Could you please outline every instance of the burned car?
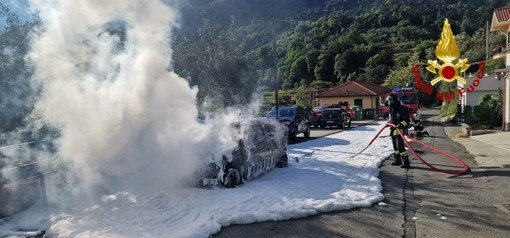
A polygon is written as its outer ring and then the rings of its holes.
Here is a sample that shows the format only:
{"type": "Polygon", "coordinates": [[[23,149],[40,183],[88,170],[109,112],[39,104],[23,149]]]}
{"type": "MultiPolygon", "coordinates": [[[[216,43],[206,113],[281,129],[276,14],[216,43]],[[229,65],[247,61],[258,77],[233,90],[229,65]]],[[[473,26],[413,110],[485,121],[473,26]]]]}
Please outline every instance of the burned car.
{"type": "Polygon", "coordinates": [[[236,131],[241,136],[236,147],[231,154],[222,156],[221,162],[209,163],[206,169],[200,173],[200,177],[198,181],[198,186],[205,186],[220,185],[228,188],[232,188],[247,181],[255,178],[267,172],[276,166],[280,168],[287,167],[288,162],[287,151],[287,127],[275,120],[269,118],[259,117],[241,118],[232,125],[236,131]]]}

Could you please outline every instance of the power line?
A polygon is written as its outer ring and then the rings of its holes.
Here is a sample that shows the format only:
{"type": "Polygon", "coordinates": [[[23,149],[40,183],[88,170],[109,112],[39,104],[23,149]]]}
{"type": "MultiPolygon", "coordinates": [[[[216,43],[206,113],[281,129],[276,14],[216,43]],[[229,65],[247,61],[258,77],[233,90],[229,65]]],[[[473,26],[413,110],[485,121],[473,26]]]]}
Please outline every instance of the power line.
{"type": "Polygon", "coordinates": [[[40,140],[36,141],[27,142],[15,144],[4,146],[0,146],[0,149],[15,147],[23,145],[32,144],[40,142],[47,141],[55,140],[55,138],[51,138],[51,139],[40,140]]]}

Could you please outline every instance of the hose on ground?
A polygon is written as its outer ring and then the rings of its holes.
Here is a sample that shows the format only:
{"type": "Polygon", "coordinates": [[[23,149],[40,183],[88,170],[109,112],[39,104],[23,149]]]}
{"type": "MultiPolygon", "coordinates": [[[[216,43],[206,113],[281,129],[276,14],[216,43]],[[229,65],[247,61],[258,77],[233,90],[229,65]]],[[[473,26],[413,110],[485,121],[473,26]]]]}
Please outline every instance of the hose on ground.
{"type": "Polygon", "coordinates": [[[430,168],[435,171],[444,173],[448,174],[461,175],[468,173],[470,169],[465,163],[458,158],[452,155],[440,150],[433,147],[422,142],[412,138],[409,138],[409,142],[406,138],[403,134],[398,128],[398,127],[391,123],[387,123],[376,135],[365,148],[364,148],[359,152],[352,156],[351,158],[360,154],[366,150],[366,149],[372,145],[372,144],[386,128],[391,127],[396,129],[406,145],[416,158],[430,168]],[[409,143],[410,142],[419,144],[435,152],[445,156],[453,160],[459,164],[463,167],[463,171],[455,170],[447,170],[438,168],[429,163],[420,156],[409,143]]]}

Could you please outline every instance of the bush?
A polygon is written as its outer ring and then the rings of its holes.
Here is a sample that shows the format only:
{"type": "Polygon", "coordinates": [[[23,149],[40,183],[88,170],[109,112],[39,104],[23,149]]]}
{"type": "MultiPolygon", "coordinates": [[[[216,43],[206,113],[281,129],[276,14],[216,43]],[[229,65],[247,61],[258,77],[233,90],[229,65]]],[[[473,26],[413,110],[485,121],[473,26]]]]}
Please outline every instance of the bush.
{"type": "Polygon", "coordinates": [[[501,92],[498,94],[489,94],[483,95],[480,99],[480,104],[473,107],[473,125],[491,125],[491,121],[495,123],[491,126],[501,126],[502,122],[502,94],[501,92]]]}

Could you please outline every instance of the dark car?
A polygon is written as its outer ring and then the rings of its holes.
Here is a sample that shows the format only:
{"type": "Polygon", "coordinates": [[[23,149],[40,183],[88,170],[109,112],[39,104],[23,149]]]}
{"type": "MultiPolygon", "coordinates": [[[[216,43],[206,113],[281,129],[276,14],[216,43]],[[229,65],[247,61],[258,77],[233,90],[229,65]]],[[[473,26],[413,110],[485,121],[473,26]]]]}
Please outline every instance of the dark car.
{"type": "Polygon", "coordinates": [[[287,128],[275,120],[263,117],[252,117],[248,118],[243,118],[233,124],[233,126],[242,137],[238,142],[238,146],[232,151],[231,156],[223,156],[221,162],[210,163],[206,169],[200,173],[198,185],[202,186],[215,185],[221,185],[228,188],[232,188],[247,181],[257,177],[267,172],[274,167],[286,168],[288,163],[287,150],[287,128]]]}
{"type": "MultiPolygon", "coordinates": [[[[310,136],[310,127],[309,114],[306,113],[304,108],[301,106],[292,105],[294,106],[279,106],[279,121],[288,127],[288,136],[289,142],[295,143],[297,135],[303,133],[304,137],[307,138],[310,136]]],[[[276,118],[276,107],[274,107],[268,112],[267,117],[270,118],[276,118]]]]}
{"type": "Polygon", "coordinates": [[[318,106],[317,107],[313,109],[313,111],[316,115],[317,120],[317,125],[320,125],[321,123],[322,118],[322,114],[325,109],[332,108],[341,108],[345,110],[349,113],[351,119],[352,118],[353,118],[355,114],[355,112],[353,109],[349,109],[349,107],[348,102],[341,102],[343,103],[333,104],[326,104],[318,106]]]}
{"type": "Polygon", "coordinates": [[[355,117],[355,110],[350,108],[348,102],[341,102],[337,104],[327,104],[323,106],[326,106],[328,108],[341,108],[345,110],[349,113],[350,117],[353,118],[355,117]]]}
{"type": "Polygon", "coordinates": [[[328,126],[330,127],[337,126],[341,129],[345,127],[351,127],[351,117],[349,113],[344,109],[340,108],[328,108],[322,111],[322,118],[320,126],[322,130],[323,129],[328,126]]]}
{"type": "Polygon", "coordinates": [[[316,115],[317,117],[317,122],[320,126],[320,124],[322,117],[323,110],[324,110],[330,107],[332,105],[330,104],[323,104],[325,105],[321,105],[314,108],[313,111],[316,115]]]}
{"type": "Polygon", "coordinates": [[[319,127],[320,125],[320,121],[318,115],[311,109],[313,108],[305,107],[305,113],[306,115],[309,119],[309,124],[314,126],[315,127],[319,127]]]}

